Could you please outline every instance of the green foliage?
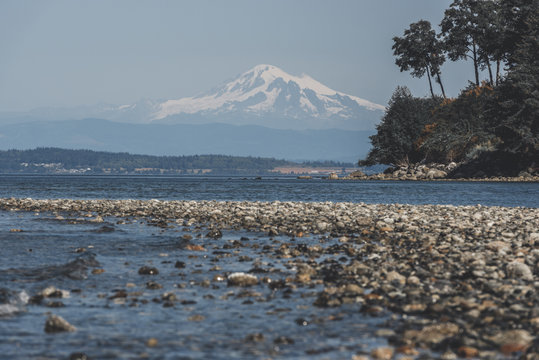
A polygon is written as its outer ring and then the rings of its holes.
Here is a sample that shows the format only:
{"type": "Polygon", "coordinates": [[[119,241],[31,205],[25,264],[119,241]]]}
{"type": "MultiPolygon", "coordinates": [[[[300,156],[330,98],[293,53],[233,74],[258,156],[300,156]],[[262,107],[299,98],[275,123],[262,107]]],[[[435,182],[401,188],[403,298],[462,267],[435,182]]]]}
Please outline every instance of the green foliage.
{"type": "Polygon", "coordinates": [[[426,161],[444,163],[453,161],[458,162],[465,160],[469,154],[479,148],[488,148],[488,144],[496,141],[489,123],[489,119],[485,112],[485,106],[493,97],[493,88],[486,84],[480,87],[472,86],[462,92],[457,99],[444,101],[432,114],[429,125],[425,127],[420,141],[416,145],[425,153],[426,161]]]}
{"type": "MultiPolygon", "coordinates": [[[[179,173],[196,170],[210,170],[214,174],[260,174],[270,171],[276,167],[291,166],[298,166],[298,163],[270,158],[228,156],[220,155],[168,156],[134,155],[126,153],[120,153],[100,152],[88,150],[71,150],[56,148],[39,148],[32,150],[16,150],[0,151],[0,171],[11,172],[25,171],[36,172],[46,172],[49,168],[38,164],[58,164],[65,169],[84,169],[91,168],[93,172],[109,171],[116,172],[133,172],[137,170],[141,173],[158,174],[163,170],[179,173]],[[24,163],[29,164],[28,166],[21,165],[24,163]]],[[[311,167],[353,167],[354,164],[330,161],[316,162],[305,162],[303,165],[311,167]]]]}
{"type": "Polygon", "coordinates": [[[372,165],[378,163],[384,164],[399,165],[421,160],[423,156],[423,152],[417,149],[415,145],[421,135],[424,128],[430,121],[432,112],[435,108],[443,100],[440,98],[429,99],[421,98],[414,98],[407,87],[398,87],[393,94],[385,114],[381,122],[377,127],[377,134],[370,137],[373,146],[365,161],[360,162],[360,165],[372,165]]]}
{"type": "Polygon", "coordinates": [[[512,152],[518,152],[535,159],[539,158],[539,35],[539,0],[507,0],[502,3],[502,12],[506,19],[508,46],[510,52],[507,57],[508,73],[506,78],[496,90],[496,98],[487,107],[492,120],[491,124],[496,134],[503,142],[502,149],[512,152]]]}
{"type": "Polygon", "coordinates": [[[436,33],[431,27],[430,22],[423,20],[418,21],[420,22],[412,23],[409,28],[404,31],[404,37],[393,37],[394,44],[392,48],[396,57],[396,65],[403,71],[411,70],[412,76],[420,78],[427,74],[432,97],[434,97],[430,76],[436,76],[439,83],[442,88],[442,93],[444,92],[440,77],[440,67],[445,61],[445,56],[443,55],[442,44],[437,38],[436,33]]]}
{"type": "MultiPolygon", "coordinates": [[[[539,157],[539,0],[454,0],[440,25],[444,48],[450,60],[473,59],[475,73],[475,84],[462,91],[456,99],[433,100],[429,103],[424,99],[412,97],[407,89],[397,88],[390,102],[388,110],[377,129],[378,133],[371,137],[373,147],[366,160],[359,163],[371,164],[375,163],[400,164],[422,160],[432,162],[464,162],[459,171],[466,176],[481,174],[492,176],[504,175],[517,176],[521,170],[537,171],[539,157]],[[489,69],[490,82],[479,85],[479,69],[489,69]],[[506,76],[502,79],[500,75],[500,65],[503,61],[506,65],[506,76]],[[494,81],[491,62],[496,62],[496,76],[494,81]]],[[[429,65],[427,52],[433,32],[425,21],[411,24],[404,38],[394,38],[393,52],[397,57],[396,62],[402,71],[412,69],[412,76],[421,76],[437,66],[429,65]]]]}
{"type": "Polygon", "coordinates": [[[452,61],[471,59],[473,62],[475,74],[475,85],[480,86],[479,73],[479,68],[489,68],[491,84],[494,83],[490,66],[490,60],[501,61],[504,52],[501,47],[503,34],[502,24],[499,16],[497,3],[491,0],[454,0],[449,9],[446,10],[444,17],[440,25],[444,47],[448,56],[452,61]]]}
{"type": "Polygon", "coordinates": [[[98,172],[104,169],[121,170],[131,172],[137,169],[156,169],[177,170],[210,169],[216,172],[227,172],[248,171],[253,172],[270,170],[275,167],[289,165],[289,161],[266,158],[250,157],[240,157],[217,155],[173,156],[132,155],[127,153],[98,152],[89,150],[70,150],[55,148],[38,148],[34,150],[16,150],[0,151],[0,169],[17,171],[25,168],[20,163],[37,164],[43,164],[60,163],[63,168],[70,169],[91,168],[98,172]]]}

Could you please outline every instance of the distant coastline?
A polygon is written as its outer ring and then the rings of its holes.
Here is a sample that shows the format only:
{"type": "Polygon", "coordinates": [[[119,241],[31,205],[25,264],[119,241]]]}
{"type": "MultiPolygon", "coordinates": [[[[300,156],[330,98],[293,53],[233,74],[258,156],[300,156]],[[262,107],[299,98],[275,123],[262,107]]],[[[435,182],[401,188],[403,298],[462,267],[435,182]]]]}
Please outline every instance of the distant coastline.
{"type": "Polygon", "coordinates": [[[305,174],[323,176],[335,172],[345,175],[357,170],[356,166],[351,163],[328,161],[319,161],[297,162],[272,158],[231,156],[225,155],[154,156],[123,153],[101,152],[89,150],[74,150],[55,148],[37,148],[32,150],[16,150],[0,151],[0,174],[45,174],[68,175],[215,175],[292,175],[305,174]]]}

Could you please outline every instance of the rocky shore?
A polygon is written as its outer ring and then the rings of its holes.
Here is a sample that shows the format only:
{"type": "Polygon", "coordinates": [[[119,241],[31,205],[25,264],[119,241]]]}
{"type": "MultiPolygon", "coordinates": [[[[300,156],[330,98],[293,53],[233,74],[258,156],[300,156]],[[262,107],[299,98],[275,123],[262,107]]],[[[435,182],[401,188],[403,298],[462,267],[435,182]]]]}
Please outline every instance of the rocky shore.
{"type": "Polygon", "coordinates": [[[389,168],[382,173],[367,175],[360,171],[356,171],[339,179],[350,180],[371,180],[416,181],[433,181],[437,180],[450,181],[479,181],[502,182],[539,182],[539,174],[533,169],[527,169],[530,171],[522,171],[516,176],[492,176],[479,171],[473,172],[473,175],[464,176],[464,172],[459,171],[459,164],[453,162],[448,164],[412,164],[408,166],[394,167],[389,168]]]}
{"type": "Polygon", "coordinates": [[[52,213],[58,221],[124,222],[144,218],[148,225],[166,229],[174,227],[184,228],[185,248],[193,251],[204,250],[210,241],[218,242],[225,231],[245,230],[288,239],[262,246],[238,239],[236,246],[240,255],[243,246],[267,256],[287,260],[292,274],[280,281],[266,281],[257,274],[261,272],[224,274],[214,279],[228,279],[228,286],[286,288],[291,292],[312,285],[322,286],[322,290],[313,295],[312,307],[320,309],[356,306],[361,314],[371,317],[388,316],[388,320],[375,335],[387,338],[390,347],[357,354],[354,359],[416,358],[427,351],[443,359],[468,358],[510,358],[539,359],[539,209],[473,206],[395,205],[374,205],[347,203],[248,202],[128,200],[42,200],[9,198],[0,200],[0,210],[52,213]]]}

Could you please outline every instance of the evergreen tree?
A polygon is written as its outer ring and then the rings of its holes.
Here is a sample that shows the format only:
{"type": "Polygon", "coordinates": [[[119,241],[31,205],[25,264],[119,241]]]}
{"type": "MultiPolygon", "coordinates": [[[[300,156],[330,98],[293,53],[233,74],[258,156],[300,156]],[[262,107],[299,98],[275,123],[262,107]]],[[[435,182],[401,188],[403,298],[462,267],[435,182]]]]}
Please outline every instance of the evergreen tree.
{"type": "Polygon", "coordinates": [[[440,25],[443,39],[444,46],[449,58],[453,61],[470,58],[473,62],[476,86],[480,86],[479,72],[480,68],[489,68],[490,82],[494,83],[490,61],[494,60],[499,64],[502,58],[502,54],[499,50],[501,45],[500,37],[502,32],[501,29],[501,24],[497,16],[498,5],[491,0],[455,0],[446,11],[443,19],[440,25]]]}
{"type": "Polygon", "coordinates": [[[445,98],[445,92],[442,84],[440,67],[445,61],[445,55],[443,54],[442,45],[436,36],[436,32],[432,29],[429,21],[421,20],[418,22],[412,23],[408,29],[404,31],[404,37],[393,37],[394,44],[392,48],[396,57],[396,65],[400,67],[401,72],[411,70],[412,76],[420,78],[426,74],[428,78],[430,91],[432,98],[435,98],[432,86],[431,76],[435,76],[445,98]]]}
{"type": "Polygon", "coordinates": [[[507,27],[506,49],[508,50],[507,63],[507,75],[505,79],[496,91],[496,99],[492,102],[487,110],[492,120],[492,125],[503,142],[503,150],[521,153],[527,157],[537,157],[539,153],[539,42],[538,38],[539,20],[539,0],[505,0],[502,4],[502,11],[507,27]]]}
{"type": "Polygon", "coordinates": [[[415,145],[425,126],[429,123],[431,114],[434,108],[440,104],[441,100],[438,96],[432,99],[418,98],[414,98],[408,88],[404,87],[397,87],[392,96],[385,114],[381,122],[377,127],[377,134],[370,136],[372,147],[365,161],[360,161],[359,165],[373,165],[378,163],[396,165],[406,165],[411,162],[416,162],[422,160],[423,154],[415,145]]]}

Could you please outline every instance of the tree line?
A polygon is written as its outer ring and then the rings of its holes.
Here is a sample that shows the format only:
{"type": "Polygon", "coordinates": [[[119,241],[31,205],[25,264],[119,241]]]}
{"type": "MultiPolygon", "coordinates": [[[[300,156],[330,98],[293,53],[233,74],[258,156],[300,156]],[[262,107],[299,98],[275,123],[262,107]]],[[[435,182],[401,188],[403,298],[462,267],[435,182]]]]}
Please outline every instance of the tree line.
{"type": "MultiPolygon", "coordinates": [[[[91,168],[96,171],[103,169],[123,169],[128,172],[132,172],[136,169],[192,170],[197,169],[209,169],[217,173],[227,173],[248,172],[259,173],[283,166],[297,166],[298,163],[271,158],[230,156],[224,155],[161,156],[141,155],[135,155],[127,153],[117,153],[86,150],[73,150],[57,148],[38,148],[31,150],[14,150],[0,151],[0,170],[7,171],[21,171],[28,167],[22,164],[59,164],[66,169],[91,168]]],[[[354,165],[338,162],[309,162],[308,165],[312,167],[339,166],[351,167],[354,165]]]]}
{"type": "Polygon", "coordinates": [[[398,87],[394,92],[375,135],[371,136],[372,148],[366,159],[360,161],[360,165],[380,163],[392,165],[403,165],[420,162],[466,162],[483,160],[484,167],[497,158],[505,158],[512,172],[530,168],[536,171],[539,157],[539,58],[538,29],[539,0],[455,0],[445,12],[437,30],[433,28],[430,22],[423,20],[410,24],[402,36],[393,38],[393,51],[396,64],[401,71],[409,71],[413,77],[427,77],[430,93],[430,98],[414,97],[406,87],[398,87]],[[445,61],[469,60],[474,70],[474,77],[456,98],[448,98],[445,93],[441,68],[445,61]],[[439,94],[435,93],[433,82],[439,86],[439,94]],[[480,75],[486,72],[486,78],[481,80],[480,75]]]}

